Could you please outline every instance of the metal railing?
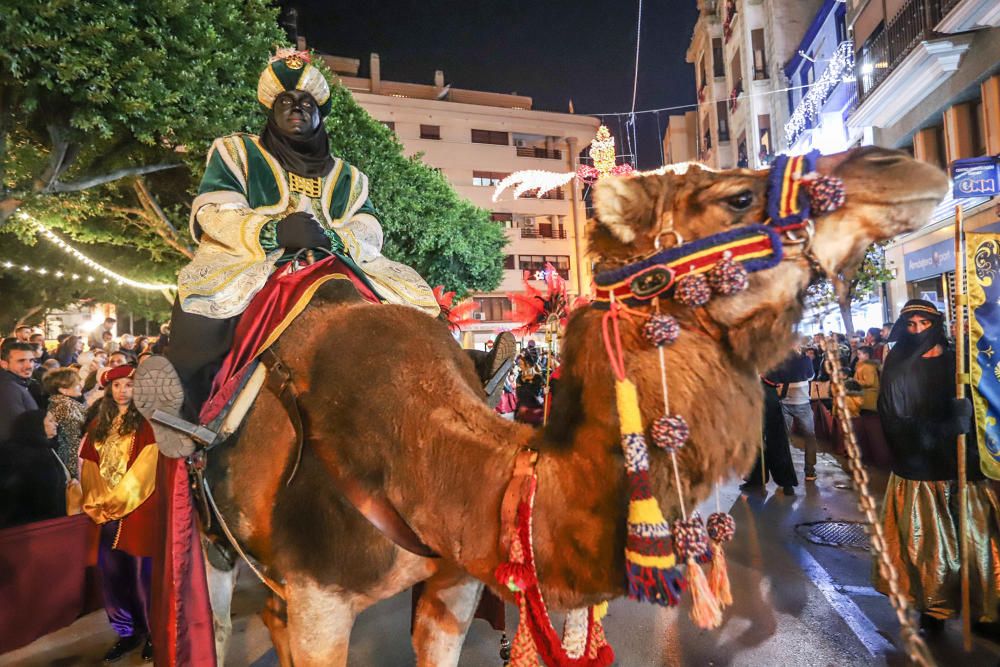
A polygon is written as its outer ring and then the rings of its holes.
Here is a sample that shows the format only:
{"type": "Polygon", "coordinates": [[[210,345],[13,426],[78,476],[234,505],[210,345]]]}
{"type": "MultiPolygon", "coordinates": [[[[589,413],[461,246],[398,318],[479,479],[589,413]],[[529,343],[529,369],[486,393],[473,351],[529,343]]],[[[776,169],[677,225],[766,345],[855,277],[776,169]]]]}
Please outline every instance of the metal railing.
{"type": "Polygon", "coordinates": [[[536,228],[522,228],[520,230],[520,237],[523,239],[567,239],[567,231],[563,228],[546,229],[536,228]]]}
{"type": "Polygon", "coordinates": [[[898,66],[901,62],[920,42],[935,37],[933,28],[946,13],[957,4],[958,0],[908,0],[894,17],[887,21],[883,29],[867,39],[860,49],[855,65],[859,101],[866,99],[898,66]]]}
{"type": "Polygon", "coordinates": [[[519,157],[525,157],[549,159],[562,159],[562,151],[557,149],[549,149],[538,147],[530,147],[516,146],[516,155],[519,157]]]}

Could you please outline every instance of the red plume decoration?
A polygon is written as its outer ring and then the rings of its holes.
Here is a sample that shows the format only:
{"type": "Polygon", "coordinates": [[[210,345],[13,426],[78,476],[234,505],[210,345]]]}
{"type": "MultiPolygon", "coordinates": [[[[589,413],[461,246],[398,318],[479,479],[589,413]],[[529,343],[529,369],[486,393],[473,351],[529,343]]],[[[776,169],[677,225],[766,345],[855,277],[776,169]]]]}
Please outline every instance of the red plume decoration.
{"type": "Polygon", "coordinates": [[[437,285],[432,291],[441,310],[439,317],[445,321],[452,332],[461,331],[463,327],[477,322],[470,316],[479,309],[479,305],[472,298],[454,305],[455,291],[445,292],[443,285],[437,285]]]}
{"type": "Polygon", "coordinates": [[[547,263],[544,269],[546,290],[544,294],[529,283],[532,273],[526,271],[524,275],[525,294],[507,293],[513,307],[511,319],[520,326],[511,331],[516,335],[526,335],[536,332],[544,327],[549,317],[554,314],[558,317],[561,326],[565,326],[567,317],[572,310],[588,303],[585,298],[579,297],[570,305],[565,281],[551,264],[547,263]]]}

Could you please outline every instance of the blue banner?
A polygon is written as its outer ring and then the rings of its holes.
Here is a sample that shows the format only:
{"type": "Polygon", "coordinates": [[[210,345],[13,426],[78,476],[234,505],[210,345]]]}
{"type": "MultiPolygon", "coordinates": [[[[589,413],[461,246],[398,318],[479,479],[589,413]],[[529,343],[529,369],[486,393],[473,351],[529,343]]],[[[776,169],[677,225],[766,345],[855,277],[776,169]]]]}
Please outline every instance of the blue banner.
{"type": "Polygon", "coordinates": [[[951,167],[951,173],[953,181],[953,195],[955,199],[990,197],[1000,195],[1000,160],[994,157],[983,157],[955,160],[951,167]]]}

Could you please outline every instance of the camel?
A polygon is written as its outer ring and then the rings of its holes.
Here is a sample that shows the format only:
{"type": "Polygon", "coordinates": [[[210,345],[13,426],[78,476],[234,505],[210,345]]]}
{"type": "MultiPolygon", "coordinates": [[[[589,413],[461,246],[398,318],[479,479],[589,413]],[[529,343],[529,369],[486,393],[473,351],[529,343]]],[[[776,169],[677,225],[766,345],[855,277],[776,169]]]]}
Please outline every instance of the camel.
{"type": "MultiPolygon", "coordinates": [[[[361,610],[424,581],[412,636],[418,666],[457,665],[462,643],[484,584],[510,600],[510,593],[493,579],[494,569],[508,557],[500,547],[500,504],[519,448],[529,446],[539,451],[534,521],[535,555],[542,592],[551,609],[569,610],[623,595],[626,491],[612,372],[601,337],[601,314],[588,306],[572,313],[563,341],[563,375],[547,427],[538,430],[499,418],[488,408],[474,367],[442,323],[408,307],[364,304],[346,281],[330,281],[275,345],[297,384],[306,436],[302,459],[292,483],[284,484],[295,457],[293,430],[276,398],[263,392],[232,441],[212,452],[206,473],[222,513],[239,542],[282,585],[286,606],[268,622],[281,663],[298,667],[346,665],[351,626],[361,610]],[[331,471],[349,475],[385,497],[438,558],[419,557],[388,540],[339,495],[330,482],[331,471]]],[[[816,171],[841,178],[848,198],[840,209],[816,217],[811,260],[800,245],[788,245],[778,266],[752,274],[747,291],[711,300],[700,313],[669,299],[662,306],[683,325],[679,338],[665,350],[672,410],[685,416],[692,434],[679,455],[683,498],[689,507],[705,498],[718,481],[749,469],[759,445],[763,401],[757,374],[780,361],[788,351],[816,265],[831,275],[850,273],[870,244],[918,228],[943,196],[949,183],[941,171],[899,152],[869,147],[820,158],[816,171]]],[[[767,172],[740,169],[717,172],[693,165],[684,173],[663,172],[602,179],[595,188],[596,215],[588,224],[589,249],[602,268],[619,266],[676,241],[675,231],[688,242],[737,226],[763,222],[767,172]]],[[[637,387],[645,426],[662,413],[658,352],[640,338],[641,321],[621,320],[627,374],[637,387]]],[[[208,565],[220,664],[225,653],[234,573],[208,565]]],[[[678,516],[678,496],[665,452],[650,451],[653,491],[668,519],[678,516]]]]}

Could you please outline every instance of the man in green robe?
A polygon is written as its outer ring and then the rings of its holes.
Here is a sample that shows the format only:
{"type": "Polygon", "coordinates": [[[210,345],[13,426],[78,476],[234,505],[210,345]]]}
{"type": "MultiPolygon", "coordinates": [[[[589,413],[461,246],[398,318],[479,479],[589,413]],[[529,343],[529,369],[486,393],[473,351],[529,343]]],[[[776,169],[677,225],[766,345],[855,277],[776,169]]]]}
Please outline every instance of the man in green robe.
{"type": "MultiPolygon", "coordinates": [[[[287,50],[276,55],[260,75],[257,100],[268,110],[268,122],[259,136],[239,133],[215,140],[209,152],[206,171],[191,209],[190,232],[199,245],[194,258],[178,275],[178,297],[172,313],[170,341],[166,357],[146,360],[136,377],[137,404],[144,413],[171,407],[159,397],[179,397],[183,385],[183,412],[190,421],[207,398],[213,378],[231,345],[238,318],[276,270],[302,251],[322,249],[336,254],[382,302],[410,306],[437,317],[440,309],[431,289],[414,269],[381,256],[383,232],[369,194],[368,177],[357,168],[331,155],[323,119],[331,109],[330,86],[321,72],[309,62],[307,54],[287,50]]],[[[514,352],[514,340],[509,334],[496,344],[489,358],[475,360],[485,383],[514,352]]],[[[187,452],[191,441],[152,420],[162,449],[187,452]]]]}

